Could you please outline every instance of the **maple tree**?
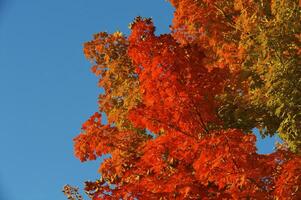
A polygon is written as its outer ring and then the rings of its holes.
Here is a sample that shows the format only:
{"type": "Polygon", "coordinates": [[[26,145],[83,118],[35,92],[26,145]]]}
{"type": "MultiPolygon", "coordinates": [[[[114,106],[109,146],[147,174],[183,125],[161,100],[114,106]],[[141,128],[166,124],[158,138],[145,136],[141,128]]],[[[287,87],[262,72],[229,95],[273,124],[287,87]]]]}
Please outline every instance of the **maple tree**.
{"type": "MultiPolygon", "coordinates": [[[[139,17],[130,25],[131,33],[128,38],[119,32],[111,34],[103,32],[95,35],[93,40],[85,44],[84,49],[85,56],[93,63],[92,72],[99,77],[99,85],[105,92],[99,96],[99,110],[83,124],[82,131],[75,139],[75,155],[82,161],[92,160],[107,155],[99,169],[102,178],[94,182],[86,182],[85,192],[94,200],[105,199],[299,199],[301,195],[301,162],[300,149],[301,145],[300,120],[301,102],[300,39],[300,7],[297,1],[289,0],[235,0],[231,1],[211,0],[169,0],[176,9],[171,33],[157,36],[152,20],[139,17]],[[251,131],[255,127],[259,128],[263,135],[272,135],[277,133],[285,142],[273,154],[263,155],[256,153],[256,138],[251,131]],[[102,124],[103,113],[107,115],[108,124],[102,124]]],[[[72,200],[77,198],[77,189],[67,186],[65,192],[72,200]]]]}

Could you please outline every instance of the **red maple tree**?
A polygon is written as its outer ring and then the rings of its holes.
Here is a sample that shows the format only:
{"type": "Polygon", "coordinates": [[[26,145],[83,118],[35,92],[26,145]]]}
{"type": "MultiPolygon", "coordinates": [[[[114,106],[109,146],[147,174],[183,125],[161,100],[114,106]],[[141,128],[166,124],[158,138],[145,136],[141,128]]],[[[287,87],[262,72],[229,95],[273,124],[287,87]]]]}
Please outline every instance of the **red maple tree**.
{"type": "MultiPolygon", "coordinates": [[[[82,133],[75,138],[75,154],[81,161],[94,160],[99,157],[109,154],[100,167],[101,179],[94,182],[86,182],[86,191],[93,200],[108,199],[301,199],[301,157],[284,147],[269,155],[261,155],[256,152],[256,137],[250,132],[230,126],[218,115],[219,108],[225,103],[217,97],[228,92],[229,86],[234,87],[242,95],[248,92],[248,80],[241,80],[241,70],[240,65],[244,56],[238,56],[238,33],[234,32],[233,22],[239,14],[239,9],[233,9],[237,2],[227,3],[223,1],[209,1],[173,0],[172,2],[176,9],[172,33],[156,36],[152,20],[139,17],[131,24],[131,35],[127,38],[118,32],[112,34],[102,33],[95,35],[94,40],[85,44],[84,52],[87,57],[95,63],[91,70],[100,78],[99,86],[105,88],[105,94],[101,94],[99,100],[100,110],[82,125],[82,133]],[[108,125],[101,124],[102,112],[108,115],[108,125]],[[225,38],[228,33],[233,40],[225,38]]],[[[245,1],[244,3],[252,5],[252,1],[245,1]]]]}

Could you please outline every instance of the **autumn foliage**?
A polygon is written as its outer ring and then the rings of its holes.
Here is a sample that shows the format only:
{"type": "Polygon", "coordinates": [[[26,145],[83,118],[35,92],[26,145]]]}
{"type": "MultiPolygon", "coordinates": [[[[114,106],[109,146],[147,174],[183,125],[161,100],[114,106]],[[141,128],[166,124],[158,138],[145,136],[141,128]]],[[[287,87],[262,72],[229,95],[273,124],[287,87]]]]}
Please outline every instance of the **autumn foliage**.
{"type": "Polygon", "coordinates": [[[85,192],[94,200],[107,199],[286,199],[301,199],[301,89],[300,46],[301,40],[300,7],[297,0],[233,0],[229,1],[215,0],[170,0],[175,9],[171,33],[157,36],[152,20],[139,17],[130,25],[131,33],[128,38],[119,32],[111,34],[103,32],[95,35],[93,40],[85,44],[84,49],[85,56],[93,63],[92,71],[99,79],[99,85],[105,92],[99,96],[99,110],[83,124],[82,131],[74,140],[76,157],[83,161],[94,160],[98,157],[107,156],[99,168],[101,178],[93,182],[86,182],[85,192]],[[258,128],[263,136],[277,134],[284,140],[284,144],[278,146],[276,152],[266,155],[258,154],[255,146],[256,138],[252,132],[252,128],[258,128]],[[102,125],[102,118],[105,112],[108,123],[102,125]]]}

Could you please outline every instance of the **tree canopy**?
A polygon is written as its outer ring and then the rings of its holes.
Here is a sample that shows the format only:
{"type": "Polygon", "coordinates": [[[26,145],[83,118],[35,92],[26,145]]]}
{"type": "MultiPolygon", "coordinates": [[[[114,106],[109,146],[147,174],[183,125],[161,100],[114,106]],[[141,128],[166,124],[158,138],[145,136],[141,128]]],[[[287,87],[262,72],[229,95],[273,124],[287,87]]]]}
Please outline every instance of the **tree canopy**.
{"type": "MultiPolygon", "coordinates": [[[[94,35],[94,39],[84,44],[84,54],[93,63],[92,71],[99,79],[99,86],[106,91],[99,96],[99,110],[83,124],[82,131],[74,140],[75,156],[82,161],[93,160],[99,157],[109,154],[99,168],[101,178],[93,182],[86,182],[85,190],[92,200],[111,199],[301,199],[301,57],[301,10],[298,0],[170,0],[175,9],[171,33],[157,36],[152,19],[138,17],[130,24],[131,34],[127,37],[118,31],[112,34],[102,32],[94,35]],[[257,154],[255,144],[256,138],[252,132],[252,128],[258,128],[263,136],[277,134],[284,141],[275,152],[267,155],[257,154]],[[109,124],[100,123],[105,112],[109,124]]],[[[70,199],[77,199],[76,194],[71,194],[72,188],[67,187],[70,199]]]]}

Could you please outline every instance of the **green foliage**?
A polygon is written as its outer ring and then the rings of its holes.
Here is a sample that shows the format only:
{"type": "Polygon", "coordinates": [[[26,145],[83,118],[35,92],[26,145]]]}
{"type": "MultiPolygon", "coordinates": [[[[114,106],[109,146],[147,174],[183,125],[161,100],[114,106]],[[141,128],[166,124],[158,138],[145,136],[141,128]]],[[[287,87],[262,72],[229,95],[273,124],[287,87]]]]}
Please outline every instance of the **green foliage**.
{"type": "Polygon", "coordinates": [[[247,3],[244,1],[236,1],[236,8],[240,10],[241,14],[235,22],[238,31],[240,29],[240,38],[238,46],[241,49],[242,67],[239,77],[247,84],[243,91],[241,86],[236,86],[232,83],[235,89],[227,92],[222,96],[223,104],[219,111],[220,116],[224,119],[226,126],[241,128],[248,131],[255,126],[262,130],[262,135],[271,135],[278,133],[283,140],[287,142],[292,151],[300,151],[301,147],[301,66],[300,50],[301,38],[300,7],[297,0],[277,0],[273,1],[256,1],[247,3]]]}
{"type": "Polygon", "coordinates": [[[127,118],[128,111],[137,105],[141,101],[139,89],[139,83],[138,78],[131,60],[127,55],[128,43],[127,39],[120,32],[116,32],[113,34],[109,34],[102,32],[93,36],[95,40],[85,43],[84,50],[85,56],[95,64],[92,68],[92,72],[99,77],[99,87],[102,87],[105,91],[105,93],[99,96],[99,106],[101,112],[105,112],[108,117],[109,124],[113,124],[120,130],[134,129],[127,118]]]}

